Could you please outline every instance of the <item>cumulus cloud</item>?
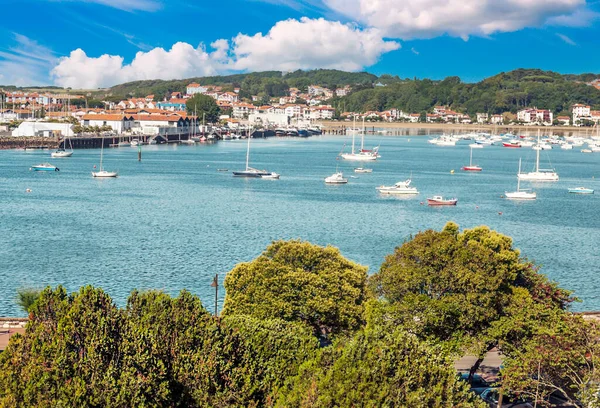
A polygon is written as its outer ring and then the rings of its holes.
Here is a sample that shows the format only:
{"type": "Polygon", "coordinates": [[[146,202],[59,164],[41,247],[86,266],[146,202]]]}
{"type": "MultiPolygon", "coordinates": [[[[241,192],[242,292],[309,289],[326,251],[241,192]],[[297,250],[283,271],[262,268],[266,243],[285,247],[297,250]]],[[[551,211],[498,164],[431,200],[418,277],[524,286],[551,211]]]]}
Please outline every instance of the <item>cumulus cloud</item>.
{"type": "Polygon", "coordinates": [[[285,71],[289,70],[319,68],[330,68],[355,71],[374,64],[382,54],[401,48],[399,43],[391,41],[385,41],[378,29],[368,29],[362,30],[352,25],[320,19],[311,19],[304,17],[300,21],[291,19],[279,22],[265,35],[261,33],[251,36],[241,34],[234,38],[232,54],[234,58],[233,67],[237,70],[265,70],[276,69],[285,71]]]}
{"type": "Polygon", "coordinates": [[[278,22],[266,35],[261,33],[251,36],[239,33],[231,42],[221,39],[210,44],[210,52],[202,46],[196,47],[186,43],[177,43],[169,50],[155,48],[147,52],[138,52],[130,64],[124,63],[124,58],[116,55],[103,55],[99,57],[90,57],[81,49],[73,50],[69,56],[61,58],[51,74],[56,84],[64,87],[81,88],[92,88],[105,87],[128,81],[147,79],[172,79],[211,75],[219,73],[265,70],[289,70],[319,68],[334,68],[353,71],[375,64],[382,54],[399,48],[401,44],[391,41],[385,41],[377,29],[361,30],[355,26],[321,19],[302,18],[301,20],[289,20],[278,22]]]}
{"type": "Polygon", "coordinates": [[[471,35],[485,36],[499,32],[511,32],[527,27],[536,27],[553,21],[570,20],[576,15],[585,14],[586,0],[324,0],[327,5],[337,12],[363,24],[380,29],[388,37],[405,39],[418,38],[430,38],[446,34],[466,39],[471,35]]]}

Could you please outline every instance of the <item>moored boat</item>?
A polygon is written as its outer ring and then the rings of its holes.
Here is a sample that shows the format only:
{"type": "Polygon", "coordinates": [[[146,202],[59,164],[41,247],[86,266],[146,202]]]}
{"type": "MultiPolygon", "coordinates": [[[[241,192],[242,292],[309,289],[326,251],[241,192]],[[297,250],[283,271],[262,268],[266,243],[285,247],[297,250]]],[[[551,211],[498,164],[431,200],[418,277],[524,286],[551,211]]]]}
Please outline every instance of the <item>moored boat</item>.
{"type": "Polygon", "coordinates": [[[521,146],[520,142],[516,141],[510,141],[508,142],[504,142],[502,143],[503,147],[512,148],[520,148],[521,146]]]}
{"type": "Polygon", "coordinates": [[[325,179],[325,183],[328,184],[344,184],[348,183],[348,180],[344,177],[342,172],[337,172],[332,175],[326,178],[325,179]]]}
{"type": "Polygon", "coordinates": [[[37,171],[59,171],[59,168],[49,163],[40,163],[42,164],[35,165],[30,168],[30,170],[37,171]]]}
{"type": "Polygon", "coordinates": [[[581,187],[577,187],[575,188],[569,188],[568,191],[569,193],[578,194],[594,194],[594,190],[589,188],[581,187]]]}
{"type": "Polygon", "coordinates": [[[372,173],[373,171],[373,169],[358,167],[359,168],[355,168],[354,171],[356,173],[372,173]]]}
{"type": "MultiPolygon", "coordinates": [[[[521,178],[517,177],[517,190],[513,192],[505,192],[505,196],[507,199],[524,200],[533,200],[538,198],[536,192],[525,190],[520,190],[520,179],[521,178]]],[[[521,159],[519,159],[519,164],[518,175],[521,174],[521,159]]]]}
{"type": "Polygon", "coordinates": [[[405,195],[414,195],[419,194],[418,190],[414,187],[410,187],[412,180],[408,179],[405,181],[396,183],[392,186],[385,186],[383,185],[376,188],[378,192],[382,194],[405,195]]]}
{"type": "Polygon", "coordinates": [[[429,206],[453,206],[457,205],[458,199],[456,198],[446,199],[441,196],[434,196],[430,198],[426,198],[429,206]]]}

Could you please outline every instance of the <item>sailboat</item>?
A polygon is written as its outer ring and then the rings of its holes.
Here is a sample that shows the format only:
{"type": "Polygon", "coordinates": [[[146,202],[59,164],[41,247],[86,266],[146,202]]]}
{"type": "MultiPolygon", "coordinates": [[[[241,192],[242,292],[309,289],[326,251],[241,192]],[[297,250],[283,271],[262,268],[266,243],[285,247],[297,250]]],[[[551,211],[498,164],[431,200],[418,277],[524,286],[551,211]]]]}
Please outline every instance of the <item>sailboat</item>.
{"type": "MultiPolygon", "coordinates": [[[[363,132],[361,142],[361,149],[359,152],[355,152],[355,132],[352,133],[352,146],[351,153],[342,153],[341,156],[344,160],[359,161],[375,161],[379,157],[378,153],[378,149],[376,148],[371,151],[364,149],[364,124],[363,126],[363,132]]],[[[354,116],[354,129],[356,129],[355,123],[356,119],[354,116]]],[[[364,117],[363,119],[363,125],[364,123],[364,117]]]]}
{"type": "Polygon", "coordinates": [[[64,148],[66,148],[66,144],[67,138],[65,138],[63,142],[63,146],[61,149],[60,147],[55,151],[51,153],[51,157],[54,158],[60,158],[71,157],[73,154],[73,150],[72,145],[69,138],[70,151],[69,149],[68,151],[64,148]]]}
{"type": "Polygon", "coordinates": [[[269,172],[265,170],[259,170],[249,167],[249,161],[250,145],[251,135],[250,128],[248,128],[247,143],[246,166],[245,170],[239,171],[234,171],[233,174],[234,177],[260,178],[273,179],[279,179],[280,175],[274,172],[269,172]]]}
{"type": "MultiPolygon", "coordinates": [[[[517,190],[514,192],[505,192],[505,196],[507,199],[528,200],[533,200],[537,198],[536,192],[523,190],[520,189],[520,179],[521,178],[517,177],[518,182],[517,183],[517,190]]],[[[518,175],[522,174],[521,173],[521,158],[519,161],[519,166],[518,175]]]]}
{"type": "Polygon", "coordinates": [[[113,178],[118,176],[118,172],[110,172],[103,169],[103,159],[104,141],[104,137],[102,137],[101,155],[100,158],[100,167],[98,172],[92,172],[92,176],[94,177],[101,178],[113,178]]]}
{"type": "MultiPolygon", "coordinates": [[[[536,166],[535,171],[527,173],[522,173],[519,171],[518,177],[520,180],[535,181],[558,181],[559,177],[557,173],[552,169],[540,169],[539,165],[540,159],[540,150],[536,150],[536,166]]],[[[540,134],[538,130],[538,146],[540,146],[540,134]]]]}
{"type": "Polygon", "coordinates": [[[482,168],[476,165],[473,165],[472,162],[473,149],[471,147],[470,152],[470,162],[468,166],[463,166],[462,169],[464,171],[471,171],[478,172],[482,171],[482,168]]]}

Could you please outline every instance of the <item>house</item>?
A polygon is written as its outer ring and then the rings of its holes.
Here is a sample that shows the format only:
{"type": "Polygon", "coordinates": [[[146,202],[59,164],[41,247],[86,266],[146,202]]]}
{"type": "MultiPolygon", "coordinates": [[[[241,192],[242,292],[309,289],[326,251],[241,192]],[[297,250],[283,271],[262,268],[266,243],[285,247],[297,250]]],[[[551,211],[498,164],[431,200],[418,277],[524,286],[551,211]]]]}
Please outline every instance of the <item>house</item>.
{"type": "Polygon", "coordinates": [[[5,121],[9,121],[16,120],[17,118],[17,114],[11,109],[3,109],[1,110],[0,111],[0,122],[5,121]]]}
{"type": "Polygon", "coordinates": [[[238,94],[234,92],[226,92],[224,93],[218,94],[217,98],[215,99],[219,102],[226,102],[231,103],[238,102],[239,100],[238,94]]]}
{"type": "Polygon", "coordinates": [[[591,120],[599,124],[600,124],[600,111],[592,111],[591,110],[590,115],[591,120]]]}
{"type": "Polygon", "coordinates": [[[328,89],[320,86],[315,85],[311,85],[309,86],[308,87],[308,94],[311,96],[317,96],[324,95],[328,89]]]}
{"type": "Polygon", "coordinates": [[[202,87],[200,84],[194,83],[192,83],[187,86],[186,90],[186,94],[188,95],[192,95],[206,92],[206,87],[202,87]]]}
{"type": "Polygon", "coordinates": [[[411,113],[408,118],[409,122],[414,123],[415,123],[419,122],[421,115],[417,113],[411,113]]]}
{"type": "Polygon", "coordinates": [[[568,116],[559,116],[556,118],[560,125],[566,126],[570,125],[570,117],[568,116]]]}
{"type": "Polygon", "coordinates": [[[350,92],[351,90],[350,86],[346,85],[345,87],[336,89],[335,94],[339,97],[347,96],[350,92]]]}
{"type": "Polygon", "coordinates": [[[172,111],[182,111],[186,110],[186,104],[187,100],[182,98],[173,98],[169,100],[162,102],[157,102],[157,104],[156,105],[158,109],[172,111]]]}
{"type": "Polygon", "coordinates": [[[438,114],[434,113],[432,114],[426,114],[426,121],[429,123],[436,122],[440,120],[441,118],[442,117],[438,114]]]}
{"type": "Polygon", "coordinates": [[[551,111],[543,109],[538,109],[534,107],[534,108],[523,109],[523,110],[517,112],[517,120],[526,123],[533,124],[537,123],[544,124],[552,124],[553,120],[553,114],[551,111]]]}
{"type": "Polygon", "coordinates": [[[303,116],[303,109],[301,105],[285,105],[284,108],[284,113],[289,117],[294,117],[298,118],[303,116]]]}
{"type": "Polygon", "coordinates": [[[579,104],[574,104],[572,107],[573,124],[578,125],[579,125],[581,121],[586,120],[592,120],[591,117],[591,107],[587,105],[579,104]]]}
{"type": "Polygon", "coordinates": [[[168,115],[132,115],[133,122],[131,128],[134,132],[153,135],[164,134],[168,134],[185,133],[190,125],[191,119],[188,117],[184,118],[176,114],[172,114],[168,115]]]}
{"type": "Polygon", "coordinates": [[[70,123],[56,123],[50,122],[24,121],[17,128],[12,131],[12,137],[32,136],[53,137],[62,135],[63,136],[73,136],[74,134],[72,129],[74,125],[70,123]]]}
{"type": "Polygon", "coordinates": [[[504,120],[503,115],[494,114],[496,115],[492,115],[490,119],[491,124],[496,124],[494,125],[503,124],[504,122],[504,120]]]}
{"type": "Polygon", "coordinates": [[[81,125],[95,127],[110,126],[114,132],[119,133],[125,132],[130,130],[132,126],[133,122],[133,116],[130,116],[118,114],[86,114],[81,119],[81,125]]]}
{"type": "Polygon", "coordinates": [[[477,123],[482,124],[487,123],[489,119],[489,117],[488,113],[476,113],[476,115],[477,123]]]}
{"type": "Polygon", "coordinates": [[[254,105],[247,103],[236,103],[232,104],[232,117],[234,118],[241,119],[248,118],[250,115],[256,113],[257,109],[254,105]]]}
{"type": "Polygon", "coordinates": [[[321,106],[310,108],[310,119],[332,119],[335,114],[335,108],[332,107],[327,105],[328,106],[321,106]]]}

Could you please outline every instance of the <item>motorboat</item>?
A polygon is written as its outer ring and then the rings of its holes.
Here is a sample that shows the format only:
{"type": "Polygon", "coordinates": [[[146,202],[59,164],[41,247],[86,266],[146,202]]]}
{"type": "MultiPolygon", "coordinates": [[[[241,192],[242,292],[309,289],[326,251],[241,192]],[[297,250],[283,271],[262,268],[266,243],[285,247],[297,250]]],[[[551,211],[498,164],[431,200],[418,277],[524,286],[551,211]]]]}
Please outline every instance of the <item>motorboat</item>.
{"type": "Polygon", "coordinates": [[[391,186],[380,186],[376,188],[381,194],[407,195],[414,195],[419,194],[418,190],[414,187],[410,187],[411,179],[407,179],[406,181],[399,182],[391,186]]]}
{"type": "Polygon", "coordinates": [[[568,191],[569,193],[578,194],[594,194],[594,190],[589,188],[581,187],[577,187],[575,188],[569,188],[568,191]]]}
{"type": "Polygon", "coordinates": [[[332,175],[326,178],[325,179],[325,183],[328,184],[346,184],[348,183],[348,179],[344,178],[343,173],[341,172],[337,172],[332,175]]]}
{"type": "Polygon", "coordinates": [[[484,145],[483,144],[473,143],[468,146],[472,149],[477,148],[475,149],[480,149],[484,148],[484,145]]]}
{"type": "Polygon", "coordinates": [[[279,174],[275,172],[272,172],[261,176],[261,178],[266,179],[271,179],[276,180],[280,179],[280,174],[279,174]]]}
{"type": "Polygon", "coordinates": [[[574,145],[569,143],[565,143],[561,145],[560,148],[564,150],[572,150],[574,145]]]}
{"type": "Polygon", "coordinates": [[[358,167],[359,168],[355,168],[354,171],[356,173],[372,173],[373,171],[373,169],[358,167]]]}
{"type": "Polygon", "coordinates": [[[502,144],[504,147],[511,148],[521,148],[521,143],[518,141],[511,141],[507,142],[503,142],[502,144]]]}
{"type": "Polygon", "coordinates": [[[137,139],[133,139],[132,141],[131,139],[130,146],[132,147],[136,147],[141,144],[139,140],[137,139]]]}
{"type": "MultiPolygon", "coordinates": [[[[520,190],[520,179],[521,178],[517,177],[517,190],[514,192],[505,192],[505,196],[507,199],[524,200],[533,200],[537,198],[537,193],[529,190],[520,190]]],[[[519,159],[519,167],[518,174],[520,174],[521,168],[521,159],[519,159]]]]}
{"type": "Polygon", "coordinates": [[[441,196],[434,196],[430,198],[427,198],[428,205],[431,206],[456,206],[458,201],[458,199],[456,198],[446,199],[441,196]]]}
{"type": "Polygon", "coordinates": [[[30,168],[30,170],[37,171],[59,171],[59,168],[49,163],[40,163],[42,164],[35,165],[30,168]]]}
{"type": "Polygon", "coordinates": [[[581,152],[584,153],[592,153],[594,152],[590,149],[582,149],[581,152]]]}

